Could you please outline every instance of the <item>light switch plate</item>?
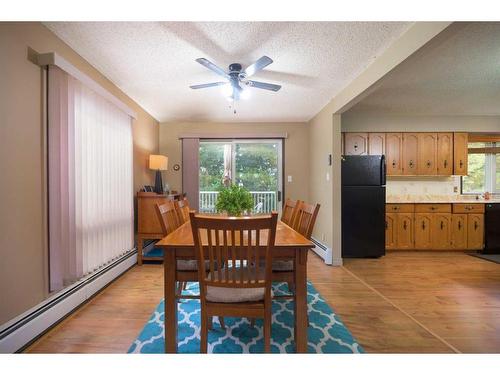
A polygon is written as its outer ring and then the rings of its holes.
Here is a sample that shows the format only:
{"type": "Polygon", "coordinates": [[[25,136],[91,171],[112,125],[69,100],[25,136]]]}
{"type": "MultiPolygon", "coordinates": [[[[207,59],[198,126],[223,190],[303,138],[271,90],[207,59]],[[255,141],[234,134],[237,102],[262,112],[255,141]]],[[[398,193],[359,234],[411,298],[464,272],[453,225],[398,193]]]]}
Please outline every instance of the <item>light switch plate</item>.
{"type": "Polygon", "coordinates": [[[292,176],[290,175],[287,176],[287,180],[290,184],[292,181],[292,176]]]}
{"type": "Polygon", "coordinates": [[[330,181],[330,175],[328,171],[326,174],[326,181],[330,181]]]}

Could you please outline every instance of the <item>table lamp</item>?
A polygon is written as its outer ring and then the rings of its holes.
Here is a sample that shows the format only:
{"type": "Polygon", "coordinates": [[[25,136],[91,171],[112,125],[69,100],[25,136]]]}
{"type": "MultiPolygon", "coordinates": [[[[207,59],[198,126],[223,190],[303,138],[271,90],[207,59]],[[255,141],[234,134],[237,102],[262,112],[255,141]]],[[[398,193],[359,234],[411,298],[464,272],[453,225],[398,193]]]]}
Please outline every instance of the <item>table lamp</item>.
{"type": "Polygon", "coordinates": [[[168,164],[168,157],[161,155],[149,155],[149,168],[152,170],[156,170],[155,183],[155,192],[158,194],[163,194],[163,188],[161,171],[167,170],[168,164]]]}

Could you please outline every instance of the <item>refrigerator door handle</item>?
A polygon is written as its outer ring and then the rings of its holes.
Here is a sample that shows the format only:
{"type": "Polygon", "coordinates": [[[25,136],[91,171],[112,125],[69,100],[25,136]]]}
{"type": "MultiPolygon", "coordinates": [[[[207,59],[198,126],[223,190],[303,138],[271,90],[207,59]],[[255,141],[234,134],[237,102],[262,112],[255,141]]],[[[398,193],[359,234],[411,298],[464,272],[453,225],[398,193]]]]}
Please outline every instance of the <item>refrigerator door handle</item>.
{"type": "Polygon", "coordinates": [[[386,185],[386,164],[385,155],[382,155],[381,158],[381,164],[380,171],[381,175],[380,177],[381,185],[386,185]]]}

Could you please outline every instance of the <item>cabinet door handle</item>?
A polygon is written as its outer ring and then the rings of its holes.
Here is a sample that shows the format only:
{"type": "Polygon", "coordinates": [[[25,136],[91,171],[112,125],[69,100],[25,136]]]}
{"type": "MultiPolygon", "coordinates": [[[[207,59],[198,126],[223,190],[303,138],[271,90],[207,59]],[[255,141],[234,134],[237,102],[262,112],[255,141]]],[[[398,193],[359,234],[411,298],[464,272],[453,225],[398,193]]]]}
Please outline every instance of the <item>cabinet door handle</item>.
{"type": "Polygon", "coordinates": [[[461,169],[463,166],[463,160],[460,160],[459,164],[461,169]]]}
{"type": "Polygon", "coordinates": [[[461,226],[461,221],[459,221],[458,224],[458,229],[461,230],[462,224],[461,226]]]}
{"type": "Polygon", "coordinates": [[[446,168],[448,163],[446,159],[444,161],[444,168],[446,168]]]}
{"type": "Polygon", "coordinates": [[[422,221],[422,230],[425,230],[425,221],[422,221]]]}
{"type": "Polygon", "coordinates": [[[474,223],[474,230],[477,230],[478,228],[478,224],[476,220],[474,223]]]}
{"type": "Polygon", "coordinates": [[[385,221],[385,228],[387,231],[388,227],[388,223],[389,222],[385,221]]]}
{"type": "Polygon", "coordinates": [[[441,230],[445,229],[444,228],[444,224],[443,221],[441,221],[440,226],[441,230]]]}
{"type": "Polygon", "coordinates": [[[410,168],[413,168],[413,161],[411,160],[410,159],[409,164],[410,168]]]}
{"type": "Polygon", "coordinates": [[[436,210],[436,207],[433,206],[430,208],[432,211],[436,210]]]}
{"type": "Polygon", "coordinates": [[[407,229],[407,225],[406,221],[407,220],[403,221],[403,229],[406,230],[407,229]]]}
{"type": "Polygon", "coordinates": [[[430,167],[431,166],[431,162],[429,161],[427,161],[427,167],[430,167]]]}
{"type": "Polygon", "coordinates": [[[393,160],[392,165],[395,169],[396,166],[396,162],[397,161],[393,160]]]}
{"type": "Polygon", "coordinates": [[[358,147],[358,146],[355,142],[354,147],[355,151],[358,147]]]}

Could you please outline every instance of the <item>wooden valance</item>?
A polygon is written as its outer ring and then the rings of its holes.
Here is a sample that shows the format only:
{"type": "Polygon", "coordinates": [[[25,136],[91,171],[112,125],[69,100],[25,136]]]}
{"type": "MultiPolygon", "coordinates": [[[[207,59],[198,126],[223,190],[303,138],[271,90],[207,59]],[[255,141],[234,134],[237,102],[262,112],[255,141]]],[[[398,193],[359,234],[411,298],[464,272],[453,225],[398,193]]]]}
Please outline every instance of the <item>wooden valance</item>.
{"type": "Polygon", "coordinates": [[[468,140],[469,144],[471,142],[484,142],[488,143],[495,142],[500,142],[500,132],[498,133],[469,133],[468,140]]]}

